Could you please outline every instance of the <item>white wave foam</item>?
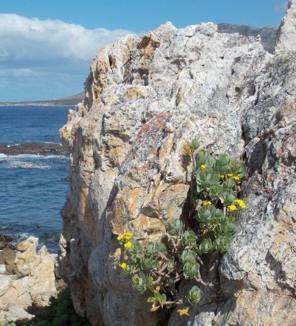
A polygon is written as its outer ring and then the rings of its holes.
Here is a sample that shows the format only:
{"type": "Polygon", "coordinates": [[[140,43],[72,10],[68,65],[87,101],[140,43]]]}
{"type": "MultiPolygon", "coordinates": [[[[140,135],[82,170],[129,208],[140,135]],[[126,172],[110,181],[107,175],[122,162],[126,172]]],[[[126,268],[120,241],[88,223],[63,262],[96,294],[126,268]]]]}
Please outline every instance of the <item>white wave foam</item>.
{"type": "Polygon", "coordinates": [[[67,156],[57,155],[52,155],[46,156],[35,154],[26,154],[12,155],[0,154],[0,159],[1,165],[4,164],[4,167],[9,168],[33,169],[50,169],[53,162],[51,160],[59,160],[65,161],[69,159],[67,156]]]}
{"type": "Polygon", "coordinates": [[[50,166],[45,164],[36,163],[24,161],[19,161],[15,160],[14,162],[13,160],[9,162],[9,168],[14,168],[31,169],[50,169],[50,166]]]}
{"type": "Polygon", "coordinates": [[[20,232],[22,233],[17,233],[16,235],[19,241],[20,240],[21,240],[29,238],[31,236],[33,236],[29,233],[25,232],[20,232]]]}
{"type": "Polygon", "coordinates": [[[67,160],[69,159],[68,156],[62,155],[47,155],[49,156],[44,156],[45,159],[60,159],[67,160]]]}
{"type": "Polygon", "coordinates": [[[12,160],[13,159],[30,159],[34,160],[39,159],[37,160],[48,159],[68,159],[68,157],[64,155],[48,155],[30,154],[24,154],[12,155],[8,155],[0,153],[0,159],[12,160]]]}
{"type": "Polygon", "coordinates": [[[63,146],[61,145],[63,144],[54,142],[48,141],[42,142],[45,144],[51,144],[58,145],[63,146]]]}

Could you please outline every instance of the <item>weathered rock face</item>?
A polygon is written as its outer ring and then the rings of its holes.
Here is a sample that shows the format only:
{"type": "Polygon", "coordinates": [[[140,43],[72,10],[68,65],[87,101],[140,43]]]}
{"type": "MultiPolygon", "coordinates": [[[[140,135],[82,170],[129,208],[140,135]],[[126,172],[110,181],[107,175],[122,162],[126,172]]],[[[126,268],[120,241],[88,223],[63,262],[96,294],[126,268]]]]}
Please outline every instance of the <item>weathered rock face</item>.
{"type": "Polygon", "coordinates": [[[281,24],[280,31],[276,48],[276,52],[281,53],[283,53],[287,51],[295,51],[296,47],[296,4],[295,0],[289,0],[288,5],[288,9],[287,14],[283,20],[281,24]]]}
{"type": "MultiPolygon", "coordinates": [[[[218,33],[216,25],[210,23],[178,29],[168,23],[142,38],[129,36],[102,50],[91,66],[91,72],[86,83],[86,97],[77,110],[70,113],[68,122],[61,131],[62,138],[71,150],[71,189],[63,212],[64,226],[61,241],[61,272],[70,285],[76,310],[82,314],[86,313],[94,325],[150,325],[165,324],[158,315],[151,314],[143,297],[134,292],[125,278],[113,269],[113,255],[117,245],[115,234],[127,229],[136,230],[141,237],[157,240],[163,231],[163,220],[182,217],[184,213],[191,182],[192,163],[184,160],[184,145],[195,138],[215,153],[225,152],[236,157],[245,155],[249,176],[244,185],[244,193],[249,208],[239,216],[239,230],[231,248],[217,267],[213,281],[214,285],[203,304],[195,307],[188,321],[188,325],[295,325],[295,191],[296,65],[294,53],[274,56],[266,52],[256,39],[233,34],[218,33]]],[[[168,321],[170,325],[184,325],[185,319],[179,320],[174,311],[168,321]]]]}
{"type": "Polygon", "coordinates": [[[218,31],[222,33],[238,33],[245,36],[250,37],[248,36],[260,37],[261,41],[262,44],[265,50],[271,53],[273,53],[274,52],[277,39],[278,30],[277,28],[267,27],[254,27],[243,25],[237,25],[229,24],[221,23],[223,24],[218,24],[218,31]]]}
{"type": "Polygon", "coordinates": [[[54,272],[56,259],[55,255],[49,254],[44,246],[37,253],[37,248],[38,238],[31,237],[21,242],[15,247],[9,244],[2,242],[0,244],[0,321],[13,321],[19,319],[31,318],[34,317],[25,310],[34,305],[39,307],[48,305],[50,297],[57,295],[55,274],[54,272]]]}

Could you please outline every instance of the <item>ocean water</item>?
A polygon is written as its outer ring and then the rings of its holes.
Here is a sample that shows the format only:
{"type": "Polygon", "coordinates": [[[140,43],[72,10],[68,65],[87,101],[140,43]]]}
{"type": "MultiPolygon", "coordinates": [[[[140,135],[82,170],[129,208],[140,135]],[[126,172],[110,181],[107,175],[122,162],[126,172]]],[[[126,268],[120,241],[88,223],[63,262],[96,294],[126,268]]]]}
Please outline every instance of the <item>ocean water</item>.
{"type": "MultiPolygon", "coordinates": [[[[31,235],[38,236],[40,245],[45,244],[51,252],[56,252],[58,248],[58,241],[62,223],[60,213],[64,203],[68,185],[67,181],[68,171],[68,158],[63,156],[53,156],[24,155],[8,156],[0,153],[0,234],[10,235],[19,240],[31,235]]],[[[41,143],[45,142],[60,143],[58,130],[66,121],[68,108],[64,107],[0,107],[0,144],[15,144],[36,142],[41,143]]]]}

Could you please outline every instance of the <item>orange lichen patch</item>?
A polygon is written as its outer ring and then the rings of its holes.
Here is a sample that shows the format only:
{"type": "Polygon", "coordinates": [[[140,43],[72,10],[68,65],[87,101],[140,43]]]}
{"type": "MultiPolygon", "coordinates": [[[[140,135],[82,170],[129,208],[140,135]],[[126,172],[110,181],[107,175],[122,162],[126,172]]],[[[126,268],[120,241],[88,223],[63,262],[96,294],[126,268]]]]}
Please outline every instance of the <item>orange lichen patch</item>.
{"type": "Polygon", "coordinates": [[[153,118],[148,122],[142,125],[142,126],[138,131],[136,136],[136,140],[138,140],[146,135],[151,131],[155,130],[156,129],[164,129],[169,114],[165,112],[162,112],[153,118]]]}
{"type": "Polygon", "coordinates": [[[138,45],[138,49],[143,49],[144,51],[144,57],[147,59],[151,59],[155,51],[155,49],[159,47],[160,46],[160,42],[156,40],[154,40],[152,34],[147,34],[149,35],[144,36],[138,45]]]}
{"type": "Polygon", "coordinates": [[[121,138],[113,136],[111,136],[109,140],[109,146],[111,147],[108,154],[109,157],[111,162],[116,166],[120,166],[121,162],[122,163],[126,156],[127,152],[127,148],[124,146],[123,145],[124,143],[121,138]]]}
{"type": "Polygon", "coordinates": [[[190,147],[189,142],[188,144],[187,142],[183,144],[182,149],[182,154],[186,155],[190,155],[191,157],[192,151],[190,147]]]}
{"type": "Polygon", "coordinates": [[[156,40],[153,39],[153,35],[151,34],[147,34],[149,35],[145,35],[142,39],[138,45],[138,49],[146,48],[149,45],[153,46],[151,47],[158,48],[160,46],[160,42],[156,40]]]}
{"type": "Polygon", "coordinates": [[[79,195],[79,218],[83,220],[86,213],[87,204],[88,196],[88,188],[82,188],[79,195]]]}
{"type": "Polygon", "coordinates": [[[133,224],[135,230],[139,229],[139,228],[144,230],[147,229],[149,223],[150,217],[143,214],[139,214],[139,216],[132,222],[132,226],[133,224]]]}
{"type": "Polygon", "coordinates": [[[176,214],[178,210],[176,206],[169,206],[166,213],[168,219],[170,219],[174,218],[174,217],[176,214]]]}
{"type": "Polygon", "coordinates": [[[168,158],[170,153],[171,153],[173,147],[174,141],[174,135],[172,134],[170,134],[165,142],[164,142],[159,150],[159,160],[161,164],[165,159],[167,159],[168,158]]]}
{"type": "Polygon", "coordinates": [[[118,198],[113,205],[113,210],[112,208],[113,213],[112,216],[108,216],[112,218],[111,222],[112,224],[112,232],[115,234],[119,234],[123,232],[124,232],[124,228],[128,221],[128,217],[126,214],[126,212],[124,200],[123,200],[120,198],[118,198]]]}
{"type": "Polygon", "coordinates": [[[113,233],[117,234],[121,232],[125,225],[130,221],[136,218],[139,213],[139,208],[141,205],[141,200],[143,196],[143,191],[141,188],[137,188],[131,189],[125,188],[119,192],[115,201],[113,205],[113,233]]]}
{"type": "Polygon", "coordinates": [[[109,70],[109,64],[104,58],[100,58],[92,68],[92,77],[95,82],[94,84],[93,82],[92,92],[94,96],[94,99],[98,99],[104,88],[107,81],[107,74],[109,70]]]}
{"type": "Polygon", "coordinates": [[[139,199],[142,197],[143,193],[142,189],[140,188],[136,188],[127,192],[126,196],[128,211],[131,217],[137,215],[137,208],[139,205],[139,199]]]}
{"type": "Polygon", "coordinates": [[[183,184],[176,184],[170,186],[162,192],[158,200],[159,201],[160,211],[164,212],[166,216],[164,216],[168,219],[175,218],[181,214],[182,208],[185,201],[187,197],[187,193],[189,189],[189,185],[183,184]]]}
{"type": "Polygon", "coordinates": [[[192,161],[192,151],[188,143],[184,143],[182,147],[181,158],[182,166],[185,171],[189,165],[192,161]]]}
{"type": "Polygon", "coordinates": [[[121,138],[118,137],[113,135],[110,135],[108,141],[108,147],[112,147],[111,148],[115,147],[119,147],[123,145],[124,143],[121,138]]]}
{"type": "Polygon", "coordinates": [[[127,89],[127,95],[128,99],[136,99],[141,93],[141,92],[138,88],[134,87],[131,87],[127,89]]]}
{"type": "Polygon", "coordinates": [[[150,217],[149,220],[149,224],[147,230],[148,234],[164,234],[165,230],[165,226],[164,225],[159,218],[154,218],[150,217]]]}
{"type": "Polygon", "coordinates": [[[125,156],[124,154],[125,154],[120,147],[114,147],[116,148],[112,148],[109,153],[110,158],[114,165],[119,167],[123,161],[125,156]]]}
{"type": "Polygon", "coordinates": [[[135,230],[141,230],[141,232],[146,233],[149,235],[149,239],[152,240],[155,238],[160,238],[162,234],[164,234],[165,230],[165,226],[164,225],[159,218],[155,218],[147,216],[143,214],[140,214],[132,223],[132,228],[135,230]]]}
{"type": "Polygon", "coordinates": [[[154,126],[160,129],[164,128],[165,126],[166,120],[168,116],[168,113],[164,112],[162,112],[156,116],[153,120],[154,124],[154,126]]]}

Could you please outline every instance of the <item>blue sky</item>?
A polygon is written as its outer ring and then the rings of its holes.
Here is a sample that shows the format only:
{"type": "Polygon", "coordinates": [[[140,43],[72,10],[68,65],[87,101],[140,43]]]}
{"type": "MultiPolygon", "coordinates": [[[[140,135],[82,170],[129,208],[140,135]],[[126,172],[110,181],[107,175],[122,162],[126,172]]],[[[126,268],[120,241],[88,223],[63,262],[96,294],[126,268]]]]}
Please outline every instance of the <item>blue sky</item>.
{"type": "Polygon", "coordinates": [[[98,49],[108,43],[113,41],[129,32],[139,33],[153,29],[166,21],[170,21],[178,27],[209,21],[218,23],[223,22],[261,26],[278,26],[284,13],[287,0],[157,0],[107,0],[0,0],[0,101],[7,101],[45,99],[64,97],[81,91],[87,74],[90,61],[95,55],[98,49]]]}

